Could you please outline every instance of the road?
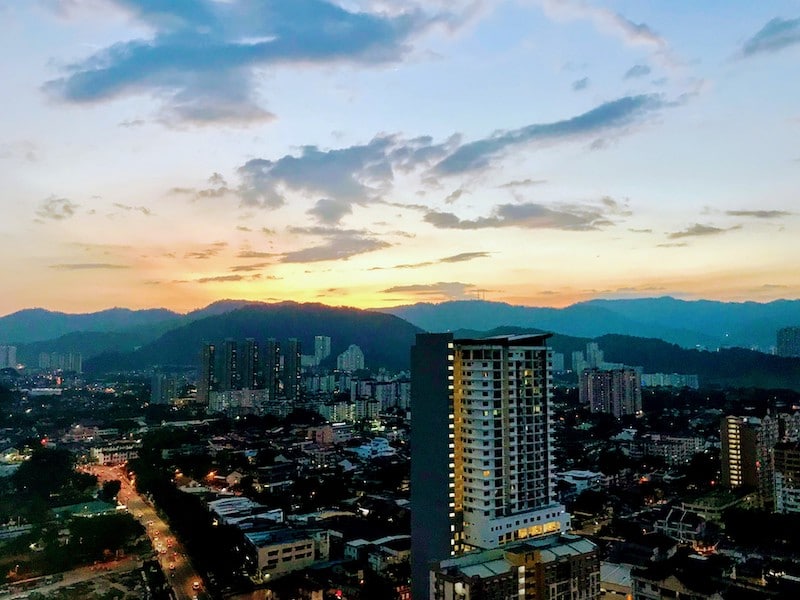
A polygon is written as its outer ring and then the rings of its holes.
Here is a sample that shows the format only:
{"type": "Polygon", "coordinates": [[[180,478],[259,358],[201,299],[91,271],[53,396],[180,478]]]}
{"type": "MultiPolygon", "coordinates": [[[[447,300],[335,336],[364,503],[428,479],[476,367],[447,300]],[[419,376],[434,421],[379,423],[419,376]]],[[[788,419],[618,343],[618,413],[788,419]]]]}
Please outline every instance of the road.
{"type": "Polygon", "coordinates": [[[166,577],[174,592],[177,600],[210,600],[211,596],[207,592],[200,576],[195,570],[185,550],[164,520],[160,518],[152,505],[147,500],[137,493],[124,468],[120,466],[108,467],[93,465],[86,469],[96,475],[101,483],[110,480],[119,480],[122,484],[117,500],[127,506],[128,511],[144,525],[166,577]],[[199,586],[196,590],[195,583],[199,586]]]}

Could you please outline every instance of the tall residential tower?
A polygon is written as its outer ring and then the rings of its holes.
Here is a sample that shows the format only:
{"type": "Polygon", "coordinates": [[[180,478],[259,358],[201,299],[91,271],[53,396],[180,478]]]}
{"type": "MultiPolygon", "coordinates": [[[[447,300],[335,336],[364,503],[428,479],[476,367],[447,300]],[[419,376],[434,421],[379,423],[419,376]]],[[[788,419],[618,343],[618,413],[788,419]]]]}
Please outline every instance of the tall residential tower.
{"type": "Polygon", "coordinates": [[[552,445],[550,352],[545,344],[549,335],[504,336],[482,339],[454,339],[452,334],[418,334],[412,352],[412,450],[411,477],[413,598],[428,598],[430,564],[475,549],[493,549],[508,543],[566,531],[570,517],[557,501],[552,474],[552,445]]]}

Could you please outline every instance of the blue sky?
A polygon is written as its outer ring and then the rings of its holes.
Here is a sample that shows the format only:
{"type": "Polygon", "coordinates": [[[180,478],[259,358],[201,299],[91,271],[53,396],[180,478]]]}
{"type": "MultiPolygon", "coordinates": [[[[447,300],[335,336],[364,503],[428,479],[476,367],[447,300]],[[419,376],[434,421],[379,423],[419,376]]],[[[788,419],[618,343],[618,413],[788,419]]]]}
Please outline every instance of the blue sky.
{"type": "Polygon", "coordinates": [[[478,296],[529,305],[563,305],[593,297],[671,296],[760,301],[800,297],[798,189],[800,181],[800,1],[683,3],[563,0],[494,1],[282,0],[11,0],[0,7],[1,88],[0,173],[3,183],[0,251],[5,293],[0,296],[1,315],[32,305],[73,312],[116,306],[191,309],[223,297],[308,301],[367,307],[478,296]]]}

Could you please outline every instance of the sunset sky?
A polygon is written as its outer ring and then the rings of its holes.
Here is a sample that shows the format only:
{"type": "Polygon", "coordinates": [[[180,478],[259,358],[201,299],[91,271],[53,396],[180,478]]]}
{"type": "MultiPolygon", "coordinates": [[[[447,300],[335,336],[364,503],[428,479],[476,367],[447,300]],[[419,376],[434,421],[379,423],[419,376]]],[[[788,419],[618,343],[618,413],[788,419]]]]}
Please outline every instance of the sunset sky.
{"type": "Polygon", "coordinates": [[[800,297],[800,1],[707,0],[703,2],[543,0],[4,0],[0,5],[0,107],[0,273],[0,315],[33,306],[82,313],[115,306],[191,310],[222,298],[311,301],[365,307],[477,297],[526,305],[561,306],[597,297],[661,296],[758,301],[800,297]]]}

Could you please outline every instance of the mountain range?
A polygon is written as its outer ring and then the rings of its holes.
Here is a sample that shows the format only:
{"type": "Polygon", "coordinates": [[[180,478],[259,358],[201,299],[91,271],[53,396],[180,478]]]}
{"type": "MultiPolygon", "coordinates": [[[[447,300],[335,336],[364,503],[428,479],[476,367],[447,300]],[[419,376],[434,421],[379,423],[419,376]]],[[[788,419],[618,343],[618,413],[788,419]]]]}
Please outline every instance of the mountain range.
{"type": "Polygon", "coordinates": [[[87,373],[175,366],[196,367],[202,342],[229,339],[299,338],[306,354],[312,353],[314,335],[331,336],[333,358],[353,342],[362,348],[369,367],[383,366],[395,370],[408,368],[410,346],[417,331],[453,331],[467,336],[516,332],[544,331],[557,332],[550,341],[555,351],[569,355],[593,340],[599,343],[608,361],[643,366],[646,372],[672,372],[697,373],[703,382],[724,385],[756,385],[764,387],[800,387],[800,360],[775,357],[741,348],[716,350],[725,346],[772,346],[779,327],[800,323],[800,301],[779,301],[765,304],[678,300],[670,297],[638,300],[596,300],[558,309],[516,306],[479,300],[405,306],[375,311],[288,302],[273,304],[227,299],[183,315],[163,309],[136,311],[116,309],[81,315],[54,313],[40,309],[25,310],[0,318],[0,343],[15,343],[21,363],[36,364],[40,352],[82,352],[87,373]]]}
{"type": "Polygon", "coordinates": [[[605,300],[593,300],[559,308],[517,306],[504,303],[475,300],[453,301],[436,304],[422,303],[383,309],[428,331],[441,331],[468,328],[486,330],[504,326],[530,327],[574,336],[595,338],[607,334],[619,334],[661,339],[688,348],[702,347],[712,349],[727,347],[759,348],[766,351],[776,344],[776,331],[782,327],[800,324],[800,300],[779,300],[767,303],[745,302],[689,301],[668,297],[654,298],[605,300]]]}

